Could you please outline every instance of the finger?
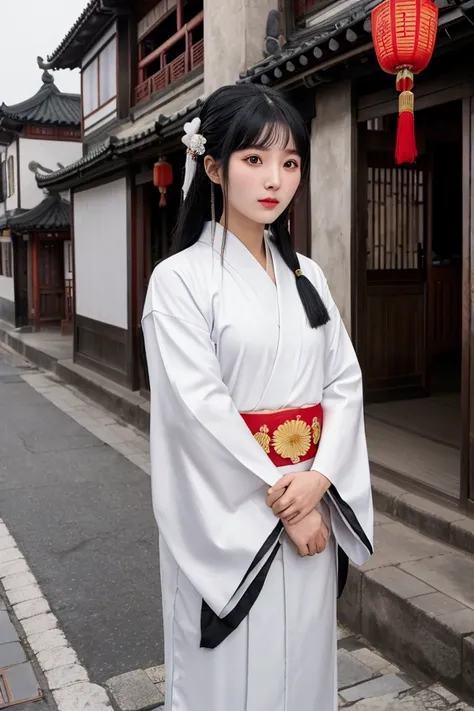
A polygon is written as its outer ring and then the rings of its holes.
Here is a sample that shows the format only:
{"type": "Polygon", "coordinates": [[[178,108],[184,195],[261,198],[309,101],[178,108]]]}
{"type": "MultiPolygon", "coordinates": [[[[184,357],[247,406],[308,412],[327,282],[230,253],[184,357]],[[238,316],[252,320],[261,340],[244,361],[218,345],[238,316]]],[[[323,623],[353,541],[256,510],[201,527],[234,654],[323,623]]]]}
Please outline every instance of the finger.
{"type": "Polygon", "coordinates": [[[269,507],[272,507],[274,503],[280,499],[284,494],[286,489],[282,489],[267,495],[267,503],[269,507]]]}
{"type": "Polygon", "coordinates": [[[295,516],[299,514],[299,508],[294,504],[290,505],[292,506],[287,507],[284,511],[279,514],[281,518],[288,522],[295,516]]]}
{"type": "Polygon", "coordinates": [[[294,503],[292,498],[288,497],[289,496],[284,495],[272,506],[273,512],[278,515],[279,515],[285,511],[294,503]]]}
{"type": "Polygon", "coordinates": [[[316,537],[317,553],[321,553],[325,550],[326,546],[326,541],[324,537],[320,532],[316,537]]]}
{"type": "Polygon", "coordinates": [[[292,482],[295,476],[294,474],[289,473],[280,478],[268,491],[268,494],[272,494],[276,491],[286,487],[292,482]]]}
{"type": "Polygon", "coordinates": [[[309,514],[311,509],[306,509],[298,510],[298,506],[295,506],[296,514],[290,518],[286,519],[286,510],[284,513],[284,518],[290,522],[291,524],[295,524],[300,522],[301,521],[309,514]]]}
{"type": "Polygon", "coordinates": [[[312,556],[318,553],[318,547],[315,539],[313,539],[308,543],[309,555],[312,556]]]}
{"type": "Polygon", "coordinates": [[[304,557],[310,554],[309,549],[310,548],[306,545],[303,546],[299,547],[298,548],[298,552],[301,557],[304,557]]]}

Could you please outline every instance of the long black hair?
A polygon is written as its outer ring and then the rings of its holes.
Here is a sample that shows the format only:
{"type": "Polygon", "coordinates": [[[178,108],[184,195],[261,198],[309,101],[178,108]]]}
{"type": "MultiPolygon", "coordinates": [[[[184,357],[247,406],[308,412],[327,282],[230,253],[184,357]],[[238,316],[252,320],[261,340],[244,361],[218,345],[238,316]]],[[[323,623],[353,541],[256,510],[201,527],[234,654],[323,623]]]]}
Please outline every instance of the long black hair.
{"type": "MultiPolygon", "coordinates": [[[[211,182],[205,171],[204,158],[207,153],[223,167],[223,182],[222,189],[215,185],[215,207],[217,221],[222,215],[227,199],[227,188],[230,156],[233,152],[250,148],[267,148],[283,141],[286,146],[292,136],[301,161],[301,182],[299,191],[309,175],[310,140],[306,126],[300,114],[277,90],[252,84],[222,86],[209,96],[200,110],[201,127],[199,132],[206,138],[206,153],[197,157],[196,171],[188,192],[179,212],[177,224],[173,236],[172,252],[176,253],[189,247],[198,241],[205,223],[211,219],[211,182]]],[[[288,227],[290,205],[271,225],[271,237],[288,267],[294,272],[299,294],[311,327],[316,328],[329,322],[329,314],[318,292],[308,278],[301,273],[299,259],[292,246],[288,227]]]]}

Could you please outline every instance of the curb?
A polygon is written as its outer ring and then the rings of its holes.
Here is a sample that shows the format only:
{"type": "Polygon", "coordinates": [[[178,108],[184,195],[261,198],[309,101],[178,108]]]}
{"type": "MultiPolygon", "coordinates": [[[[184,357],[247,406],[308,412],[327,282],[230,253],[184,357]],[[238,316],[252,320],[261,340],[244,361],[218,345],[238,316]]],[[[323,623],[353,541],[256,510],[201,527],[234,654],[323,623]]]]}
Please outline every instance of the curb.
{"type": "Polygon", "coordinates": [[[421,496],[409,492],[405,489],[379,476],[383,472],[373,463],[371,466],[374,503],[377,510],[398,519],[409,526],[430,537],[448,544],[464,552],[474,555],[474,519],[467,517],[459,510],[435,503],[421,496]]]}
{"type": "Polygon", "coordinates": [[[366,572],[350,563],[347,586],[342,597],[338,602],[338,618],[354,632],[361,635],[398,665],[408,669],[415,669],[442,683],[453,692],[463,695],[472,701],[474,697],[474,610],[462,606],[425,583],[395,566],[384,567],[366,572]]]}

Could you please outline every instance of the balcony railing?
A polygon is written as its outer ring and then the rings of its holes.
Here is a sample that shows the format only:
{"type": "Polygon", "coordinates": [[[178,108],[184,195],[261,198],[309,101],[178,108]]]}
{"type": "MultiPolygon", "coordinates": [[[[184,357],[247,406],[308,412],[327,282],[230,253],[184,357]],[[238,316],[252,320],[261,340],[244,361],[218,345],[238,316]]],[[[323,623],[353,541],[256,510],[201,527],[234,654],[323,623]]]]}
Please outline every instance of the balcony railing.
{"type": "Polygon", "coordinates": [[[193,42],[193,31],[202,26],[204,13],[201,12],[164,43],[139,62],[139,78],[143,77],[148,66],[159,59],[161,66],[160,70],[138,84],[135,90],[135,103],[137,104],[147,99],[153,94],[161,91],[197,67],[204,63],[204,40],[202,39],[193,42]],[[168,62],[166,56],[173,46],[185,37],[185,51],[174,59],[168,62]]]}

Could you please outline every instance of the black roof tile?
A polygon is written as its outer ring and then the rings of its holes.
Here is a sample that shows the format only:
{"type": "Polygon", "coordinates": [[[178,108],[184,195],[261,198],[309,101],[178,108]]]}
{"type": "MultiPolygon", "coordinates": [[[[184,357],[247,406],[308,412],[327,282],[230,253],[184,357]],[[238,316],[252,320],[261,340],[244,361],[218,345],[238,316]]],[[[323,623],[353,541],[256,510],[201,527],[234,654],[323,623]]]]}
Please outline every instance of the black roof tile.
{"type": "Polygon", "coordinates": [[[117,156],[128,157],[141,148],[159,142],[161,138],[169,135],[174,129],[179,130],[184,119],[193,117],[203,102],[203,99],[197,99],[182,109],[169,115],[161,114],[153,125],[141,131],[122,138],[111,135],[107,140],[95,147],[87,154],[73,163],[53,173],[43,174],[37,174],[36,178],[39,187],[49,187],[54,186],[78,174],[88,170],[98,164],[117,156]]]}
{"type": "Polygon", "coordinates": [[[69,229],[70,225],[70,204],[58,194],[50,194],[43,201],[33,208],[15,216],[8,218],[8,226],[14,230],[35,231],[65,231],[69,229]]]}
{"type": "Polygon", "coordinates": [[[0,107],[0,116],[4,116],[19,122],[31,122],[42,124],[61,126],[81,126],[81,112],[80,95],[61,92],[55,84],[53,76],[45,71],[42,78],[43,85],[35,95],[28,99],[17,104],[8,106],[3,103],[0,107]]]}

